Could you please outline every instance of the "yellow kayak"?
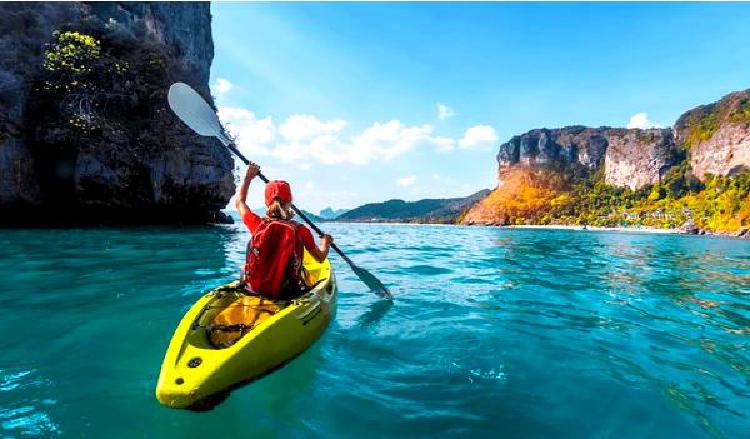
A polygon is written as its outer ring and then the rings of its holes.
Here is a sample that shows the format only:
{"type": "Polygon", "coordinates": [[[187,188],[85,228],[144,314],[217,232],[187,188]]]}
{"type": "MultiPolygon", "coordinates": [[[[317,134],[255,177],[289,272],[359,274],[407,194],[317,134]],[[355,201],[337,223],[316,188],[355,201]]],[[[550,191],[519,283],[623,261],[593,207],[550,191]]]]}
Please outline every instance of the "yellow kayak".
{"type": "Polygon", "coordinates": [[[308,285],[316,285],[312,291],[290,302],[275,302],[243,294],[238,288],[238,282],[222,286],[206,294],[194,304],[184,316],[175,331],[165,355],[156,389],[156,397],[163,405],[174,408],[188,408],[198,405],[209,397],[219,394],[237,384],[255,379],[284,364],[303,352],[321,336],[334,315],[336,303],[336,282],[328,259],[319,264],[306,251],[303,263],[306,269],[308,285]],[[222,313],[250,306],[259,313],[251,325],[244,327],[240,338],[227,347],[217,347],[213,334],[207,330],[222,313]]]}

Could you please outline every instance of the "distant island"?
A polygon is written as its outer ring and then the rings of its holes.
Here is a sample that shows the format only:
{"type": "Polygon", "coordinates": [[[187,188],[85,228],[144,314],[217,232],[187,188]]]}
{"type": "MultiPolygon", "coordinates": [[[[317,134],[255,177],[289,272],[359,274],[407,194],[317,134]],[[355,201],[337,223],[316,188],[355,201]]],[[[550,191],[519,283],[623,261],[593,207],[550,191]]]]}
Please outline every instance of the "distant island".
{"type": "Polygon", "coordinates": [[[349,209],[337,209],[335,210],[330,207],[323,209],[319,212],[318,216],[323,219],[329,220],[330,219],[335,219],[349,211],[349,209]]]}
{"type": "Polygon", "coordinates": [[[335,221],[350,222],[366,222],[415,223],[429,223],[448,224],[455,223],[458,217],[470,207],[490,194],[490,190],[483,190],[467,197],[461,198],[437,199],[426,199],[409,202],[398,199],[389,200],[381,203],[372,203],[363,205],[336,217],[335,221]]]}

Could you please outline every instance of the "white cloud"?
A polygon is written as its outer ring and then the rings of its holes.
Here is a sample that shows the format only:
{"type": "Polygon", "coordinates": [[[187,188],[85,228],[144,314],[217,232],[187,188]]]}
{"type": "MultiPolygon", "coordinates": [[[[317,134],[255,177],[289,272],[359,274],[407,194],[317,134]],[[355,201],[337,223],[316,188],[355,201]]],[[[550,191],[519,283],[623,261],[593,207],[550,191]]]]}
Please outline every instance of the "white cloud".
{"type": "Polygon", "coordinates": [[[269,155],[273,152],[270,148],[271,143],[275,140],[275,129],[273,121],[271,117],[267,117],[259,120],[254,113],[246,109],[237,107],[218,107],[218,115],[222,123],[230,134],[237,139],[237,145],[241,152],[247,156],[262,155],[269,155]]]}
{"type": "Polygon", "coordinates": [[[444,104],[440,103],[437,103],[437,113],[438,119],[443,120],[445,120],[455,115],[456,114],[454,110],[448,106],[444,104]]]}
{"type": "Polygon", "coordinates": [[[329,155],[333,154],[332,150],[339,141],[340,134],[347,123],[343,120],[323,121],[312,115],[296,114],[288,117],[279,127],[278,131],[282,141],[276,144],[272,152],[274,156],[284,162],[295,163],[299,166],[309,168],[310,162],[314,161],[327,163],[335,160],[329,155]]]}
{"type": "Polygon", "coordinates": [[[493,127],[486,125],[477,125],[466,130],[462,139],[458,143],[460,148],[464,149],[479,148],[483,148],[493,146],[497,143],[498,137],[493,127]]]}
{"type": "Polygon", "coordinates": [[[295,115],[289,117],[279,128],[282,140],[273,148],[273,155],[285,162],[317,161],[324,164],[333,164],[348,163],[358,165],[364,165],[375,160],[391,160],[422,145],[431,145],[436,148],[445,143],[444,140],[432,136],[432,125],[414,126],[405,125],[397,120],[381,123],[376,123],[346,139],[341,133],[347,124],[344,120],[323,121],[312,115],[295,115]]]}
{"type": "Polygon", "coordinates": [[[452,138],[446,137],[441,137],[439,136],[432,139],[436,147],[439,152],[446,152],[450,151],[454,149],[456,145],[456,140],[452,138]]]}
{"type": "Polygon", "coordinates": [[[213,90],[215,94],[220,95],[227,93],[233,88],[233,84],[229,80],[222,78],[217,78],[217,79],[213,86],[213,90]]]}
{"type": "Polygon", "coordinates": [[[415,183],[417,178],[415,175],[410,175],[412,176],[408,176],[397,179],[396,182],[399,186],[406,187],[411,186],[415,183]]]}
{"type": "Polygon", "coordinates": [[[219,107],[218,112],[220,119],[232,136],[236,137],[239,149],[248,157],[261,156],[272,156],[285,163],[292,163],[303,169],[309,169],[312,163],[365,165],[374,161],[389,161],[414,150],[425,148],[443,152],[454,150],[458,144],[462,148],[476,148],[497,142],[497,137],[493,128],[485,125],[476,126],[468,129],[460,141],[450,137],[434,135],[434,127],[428,124],[418,125],[408,125],[396,119],[385,122],[377,122],[362,130],[346,136],[344,132],[349,123],[343,119],[322,120],[316,116],[307,114],[293,114],[277,126],[271,117],[259,118],[251,111],[238,107],[219,107]]]}
{"type": "Polygon", "coordinates": [[[638,113],[631,116],[629,121],[626,127],[630,129],[636,128],[640,129],[657,128],[663,128],[663,126],[652,121],[648,119],[648,114],[644,112],[638,113]]]}
{"type": "Polygon", "coordinates": [[[349,161],[358,164],[364,164],[372,160],[382,159],[391,160],[419,146],[428,145],[434,145],[432,134],[433,127],[429,125],[415,126],[406,126],[396,119],[385,123],[375,123],[359,134],[352,137],[350,143],[346,145],[349,155],[349,161]]]}
{"type": "Polygon", "coordinates": [[[309,141],[319,136],[339,133],[343,130],[347,123],[343,120],[337,120],[326,122],[322,121],[315,116],[299,114],[296,114],[288,117],[284,123],[279,128],[279,132],[286,141],[293,142],[300,142],[309,141]]]}

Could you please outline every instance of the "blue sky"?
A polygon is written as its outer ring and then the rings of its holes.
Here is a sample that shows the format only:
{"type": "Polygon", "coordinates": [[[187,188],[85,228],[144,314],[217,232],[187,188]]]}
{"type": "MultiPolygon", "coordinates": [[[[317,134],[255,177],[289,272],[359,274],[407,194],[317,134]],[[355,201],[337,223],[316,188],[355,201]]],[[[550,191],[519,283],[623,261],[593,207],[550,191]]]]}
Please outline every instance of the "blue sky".
{"type": "MultiPolygon", "coordinates": [[[[316,212],[324,207],[345,208],[392,198],[414,199],[462,196],[496,185],[496,146],[529,129],[580,124],[592,126],[669,126],[688,108],[714,101],[729,92],[750,87],[750,4],[640,3],[531,3],[212,3],[215,52],[211,83],[222,120],[238,138],[239,147],[262,166],[269,177],[290,180],[298,206],[316,212]]],[[[263,204],[259,189],[251,191],[251,206],[263,204]]]]}

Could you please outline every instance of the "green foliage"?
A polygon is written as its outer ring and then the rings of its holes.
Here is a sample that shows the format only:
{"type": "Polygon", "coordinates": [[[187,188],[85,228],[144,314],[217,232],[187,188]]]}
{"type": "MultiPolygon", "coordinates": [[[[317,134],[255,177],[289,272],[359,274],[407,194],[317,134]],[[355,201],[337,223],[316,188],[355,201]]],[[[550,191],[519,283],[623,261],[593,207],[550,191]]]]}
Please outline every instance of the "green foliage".
{"type": "Polygon", "coordinates": [[[661,181],[658,185],[665,195],[672,198],[679,198],[691,192],[697,192],[701,190],[701,183],[690,171],[688,162],[684,161],[679,165],[671,167],[662,177],[661,181]]]}
{"type": "Polygon", "coordinates": [[[573,184],[566,203],[562,203],[552,208],[551,213],[553,217],[568,218],[569,220],[562,220],[566,223],[572,219],[576,219],[575,224],[607,225],[608,219],[617,214],[618,209],[631,207],[636,199],[636,193],[628,188],[617,188],[604,183],[603,168],[588,178],[573,184]]]}
{"type": "Polygon", "coordinates": [[[53,40],[47,47],[43,57],[42,74],[35,87],[34,105],[38,120],[47,123],[47,132],[60,132],[61,136],[76,141],[82,135],[90,135],[97,130],[107,129],[118,130],[123,129],[116,121],[126,116],[131,119],[152,119],[157,108],[164,107],[164,95],[169,82],[167,77],[168,61],[159,46],[114,33],[95,35],[76,30],[61,30],[53,32],[53,40]]]}
{"type": "Polygon", "coordinates": [[[742,123],[750,121],[750,97],[746,93],[743,95],[733,96],[723,99],[718,103],[707,108],[690,120],[685,141],[685,146],[689,149],[713,137],[716,132],[723,123],[742,123]]]}
{"type": "Polygon", "coordinates": [[[743,98],[739,103],[736,111],[731,114],[730,119],[733,123],[738,123],[746,121],[750,121],[750,98],[743,98]]]}
{"type": "Polygon", "coordinates": [[[63,71],[67,71],[74,74],[81,74],[90,73],[92,69],[92,63],[99,59],[101,51],[101,42],[92,36],[74,31],[69,31],[65,32],[55,32],[56,42],[45,52],[43,68],[50,72],[63,71]]]}
{"type": "Polygon", "coordinates": [[[677,228],[690,219],[700,228],[715,231],[731,232],[750,227],[750,170],[745,170],[733,176],[708,176],[703,184],[691,174],[687,162],[668,170],[660,183],[634,191],[627,188],[618,188],[604,184],[602,180],[595,177],[575,184],[570,192],[556,199],[565,199],[564,203],[550,203],[551,209],[545,221],[560,224],[586,224],[598,226],[645,226],[661,228],[677,228]]]}
{"type": "Polygon", "coordinates": [[[61,116],[63,121],[68,123],[70,127],[82,131],[88,131],[96,126],[95,113],[95,106],[93,97],[99,90],[96,78],[102,68],[102,56],[101,41],[93,36],[76,31],[55,31],[54,36],[54,41],[44,53],[43,69],[46,78],[42,81],[41,91],[50,98],[61,97],[63,109],[61,116]]]}
{"type": "Polygon", "coordinates": [[[686,144],[689,148],[697,145],[701,142],[710,139],[719,127],[720,123],[719,119],[716,113],[712,111],[702,117],[695,123],[689,129],[686,140],[686,144]]]}

